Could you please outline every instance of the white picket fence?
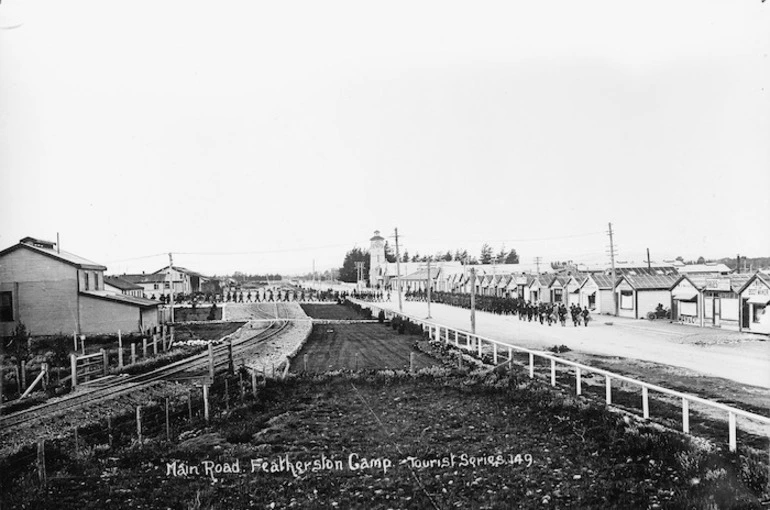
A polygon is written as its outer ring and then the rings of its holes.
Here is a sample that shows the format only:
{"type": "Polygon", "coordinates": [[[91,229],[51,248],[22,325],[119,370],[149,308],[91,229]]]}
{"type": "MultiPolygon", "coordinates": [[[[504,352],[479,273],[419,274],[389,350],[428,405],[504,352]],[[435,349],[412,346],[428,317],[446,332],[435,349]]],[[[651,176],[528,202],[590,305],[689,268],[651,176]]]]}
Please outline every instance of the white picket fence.
{"type": "Polygon", "coordinates": [[[640,387],[642,391],[642,414],[644,419],[649,419],[649,392],[654,391],[681,399],[682,417],[682,432],[690,434],[689,407],[692,401],[727,413],[728,421],[729,448],[732,453],[737,450],[737,430],[736,417],[739,416],[766,425],[770,425],[770,418],[707,399],[673,390],[608,371],[561,358],[548,353],[513,345],[466,331],[439,324],[435,322],[379,307],[369,302],[357,301],[360,305],[370,307],[375,315],[382,309],[388,319],[398,315],[428,329],[431,339],[443,340],[447,344],[453,343],[456,347],[477,351],[479,356],[483,355],[485,345],[491,348],[493,363],[498,366],[501,353],[504,353],[506,362],[512,362],[514,352],[527,353],[529,357],[529,377],[534,379],[536,358],[550,360],[550,381],[552,386],[556,386],[557,365],[563,365],[574,368],[576,395],[582,395],[582,378],[584,373],[598,374],[605,377],[605,400],[608,405],[612,404],[612,382],[616,380],[640,387]]]}

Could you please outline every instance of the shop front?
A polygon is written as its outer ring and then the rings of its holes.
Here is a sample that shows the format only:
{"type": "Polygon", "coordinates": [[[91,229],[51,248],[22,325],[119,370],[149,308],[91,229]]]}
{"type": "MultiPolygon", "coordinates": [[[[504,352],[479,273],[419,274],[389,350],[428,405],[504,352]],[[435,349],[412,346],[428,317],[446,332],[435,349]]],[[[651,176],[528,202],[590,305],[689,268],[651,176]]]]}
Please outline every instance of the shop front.
{"type": "Polygon", "coordinates": [[[741,305],[741,331],[765,334],[770,334],[770,313],[768,313],[768,304],[770,304],[770,279],[758,273],[749,279],[741,289],[739,293],[741,305]]]}

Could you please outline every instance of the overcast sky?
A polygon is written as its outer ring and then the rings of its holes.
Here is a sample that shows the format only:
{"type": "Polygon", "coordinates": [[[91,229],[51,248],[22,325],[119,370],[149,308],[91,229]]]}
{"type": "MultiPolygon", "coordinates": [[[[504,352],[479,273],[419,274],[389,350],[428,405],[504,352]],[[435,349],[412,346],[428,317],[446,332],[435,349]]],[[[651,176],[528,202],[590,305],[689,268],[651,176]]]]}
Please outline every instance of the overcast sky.
{"type": "Polygon", "coordinates": [[[107,265],[111,272],[156,270],[174,253],[174,262],[205,273],[250,272],[302,272],[340,266],[347,249],[366,246],[376,228],[389,237],[398,226],[402,244],[411,254],[466,247],[475,256],[483,242],[516,249],[526,264],[535,258],[597,262],[607,260],[607,224],[612,221],[620,259],[642,261],[649,246],[653,261],[676,257],[770,256],[770,4],[759,0],[478,2],[201,1],[3,0],[0,11],[0,250],[28,235],[53,240],[60,232],[62,248],[107,265]]]}

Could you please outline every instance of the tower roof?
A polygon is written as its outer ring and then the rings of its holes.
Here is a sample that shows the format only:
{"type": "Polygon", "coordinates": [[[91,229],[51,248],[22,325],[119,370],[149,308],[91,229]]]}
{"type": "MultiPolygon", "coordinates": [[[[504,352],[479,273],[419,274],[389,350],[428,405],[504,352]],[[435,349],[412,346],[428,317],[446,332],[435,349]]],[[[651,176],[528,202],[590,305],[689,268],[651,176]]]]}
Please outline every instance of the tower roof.
{"type": "Polygon", "coordinates": [[[384,240],[384,238],[379,235],[380,233],[379,229],[374,231],[374,235],[371,239],[370,237],[370,241],[380,240],[384,240]]]}

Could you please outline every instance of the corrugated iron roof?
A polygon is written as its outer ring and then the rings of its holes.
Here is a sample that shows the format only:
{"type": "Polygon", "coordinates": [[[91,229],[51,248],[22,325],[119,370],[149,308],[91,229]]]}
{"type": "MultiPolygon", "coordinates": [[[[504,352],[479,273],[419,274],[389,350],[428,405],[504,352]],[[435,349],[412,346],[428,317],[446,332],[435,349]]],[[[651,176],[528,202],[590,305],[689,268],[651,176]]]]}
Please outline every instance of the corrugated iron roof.
{"type": "Polygon", "coordinates": [[[679,276],[671,275],[640,275],[636,276],[624,275],[621,277],[626,280],[633,289],[640,290],[669,290],[677,280],[679,276]]]}
{"type": "MultiPolygon", "coordinates": [[[[20,249],[26,249],[59,260],[63,262],[83,269],[102,270],[108,269],[105,266],[66,251],[58,251],[53,248],[48,248],[26,243],[19,243],[4,250],[0,251],[0,256],[4,255],[13,251],[20,249]]],[[[28,240],[33,238],[24,238],[28,240]]]]}
{"type": "Polygon", "coordinates": [[[117,276],[104,276],[104,283],[112,286],[121,290],[140,290],[143,288],[136,284],[117,276]]]}
{"type": "Polygon", "coordinates": [[[92,291],[81,291],[80,294],[96,298],[137,306],[144,308],[156,307],[160,305],[159,301],[154,301],[149,299],[131,296],[123,294],[111,294],[92,291]]]}

